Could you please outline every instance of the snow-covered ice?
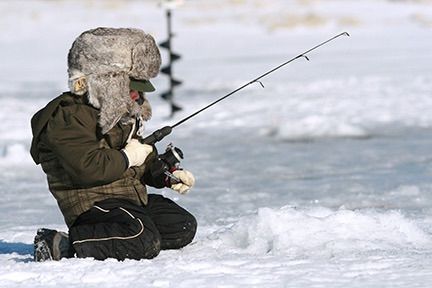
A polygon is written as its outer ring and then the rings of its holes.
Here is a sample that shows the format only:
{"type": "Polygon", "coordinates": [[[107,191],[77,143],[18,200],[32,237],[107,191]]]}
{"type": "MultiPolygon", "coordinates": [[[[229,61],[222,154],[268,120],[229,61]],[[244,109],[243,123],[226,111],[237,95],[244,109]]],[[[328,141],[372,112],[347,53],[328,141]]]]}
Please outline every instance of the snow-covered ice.
{"type": "MultiPolygon", "coordinates": [[[[251,0],[189,1],[173,12],[174,50],[183,57],[174,65],[174,75],[185,83],[176,90],[176,101],[185,108],[173,119],[168,119],[169,107],[155,94],[149,96],[154,108],[154,116],[147,126],[148,132],[177,121],[290,58],[343,31],[348,31],[352,37],[342,37],[309,54],[310,61],[300,59],[263,79],[264,89],[258,84],[252,85],[179,127],[159,145],[160,150],[171,141],[185,152],[183,166],[195,173],[197,185],[189,195],[181,196],[169,191],[151,190],[173,199],[197,216],[200,228],[193,243],[181,250],[163,251],[156,259],[137,261],[67,259],[57,262],[36,263],[32,261],[32,243],[37,227],[66,229],[54,199],[50,194],[42,170],[33,163],[28,152],[31,140],[30,117],[67,87],[66,56],[71,43],[82,31],[99,26],[143,28],[161,41],[166,39],[164,11],[153,1],[17,1],[0,1],[0,156],[0,287],[267,287],[429,287],[432,280],[432,158],[429,151],[432,146],[432,53],[432,1],[337,1],[251,0]]],[[[167,79],[163,75],[153,81],[160,92],[166,88],[167,79]]]]}

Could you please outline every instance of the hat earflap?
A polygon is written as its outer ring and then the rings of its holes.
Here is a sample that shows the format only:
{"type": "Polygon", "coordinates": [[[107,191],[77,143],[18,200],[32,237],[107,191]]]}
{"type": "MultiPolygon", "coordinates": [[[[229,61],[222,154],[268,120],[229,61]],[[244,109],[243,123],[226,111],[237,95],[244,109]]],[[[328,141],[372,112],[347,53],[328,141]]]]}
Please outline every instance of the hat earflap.
{"type": "Polygon", "coordinates": [[[89,81],[88,86],[89,87],[88,96],[89,103],[95,108],[100,109],[98,122],[102,129],[102,133],[104,134],[110,130],[119,120],[124,114],[128,113],[128,107],[132,101],[129,96],[129,78],[127,73],[108,73],[103,75],[90,75],[88,78],[89,81]]]}

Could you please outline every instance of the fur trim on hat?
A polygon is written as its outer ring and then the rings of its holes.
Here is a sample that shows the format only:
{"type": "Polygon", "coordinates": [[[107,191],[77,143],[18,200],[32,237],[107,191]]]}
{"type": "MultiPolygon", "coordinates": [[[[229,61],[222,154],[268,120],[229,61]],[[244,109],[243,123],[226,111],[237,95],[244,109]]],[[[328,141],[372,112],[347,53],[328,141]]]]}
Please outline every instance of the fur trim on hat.
{"type": "Polygon", "coordinates": [[[79,95],[87,94],[88,100],[91,105],[100,110],[99,123],[104,134],[110,130],[122,117],[142,116],[145,121],[151,117],[151,108],[147,100],[141,107],[129,97],[129,89],[130,77],[148,80],[158,74],[161,62],[160,52],[153,37],[139,29],[121,28],[97,28],[82,33],[74,42],[68,54],[69,87],[72,93],[79,95]]]}

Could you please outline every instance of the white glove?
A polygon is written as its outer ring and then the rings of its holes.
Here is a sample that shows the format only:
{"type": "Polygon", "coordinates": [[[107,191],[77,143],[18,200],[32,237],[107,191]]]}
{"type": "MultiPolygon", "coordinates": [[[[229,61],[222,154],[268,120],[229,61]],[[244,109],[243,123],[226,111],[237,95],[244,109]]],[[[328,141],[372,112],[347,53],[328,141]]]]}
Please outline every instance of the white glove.
{"type": "Polygon", "coordinates": [[[122,151],[123,151],[128,159],[129,164],[128,168],[134,166],[138,166],[142,165],[148,156],[153,150],[153,147],[150,145],[140,143],[137,139],[131,139],[129,142],[122,151]]]}
{"type": "Polygon", "coordinates": [[[189,192],[189,191],[195,183],[195,179],[192,173],[186,170],[177,170],[171,173],[181,181],[180,183],[175,183],[171,185],[171,189],[181,194],[185,194],[189,192]]]}

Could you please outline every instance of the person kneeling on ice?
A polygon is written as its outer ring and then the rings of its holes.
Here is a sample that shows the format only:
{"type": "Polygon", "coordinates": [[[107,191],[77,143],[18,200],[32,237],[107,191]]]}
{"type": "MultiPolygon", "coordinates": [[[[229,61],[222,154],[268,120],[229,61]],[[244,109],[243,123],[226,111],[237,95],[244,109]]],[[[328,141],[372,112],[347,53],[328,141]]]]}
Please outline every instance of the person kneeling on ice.
{"type": "Polygon", "coordinates": [[[57,260],[66,257],[91,257],[101,260],[108,258],[125,259],[148,259],[156,257],[162,249],[178,249],[189,244],[195,236],[197,225],[194,216],[169,199],[157,194],[147,194],[146,185],[158,188],[169,187],[183,195],[194,185],[195,180],[191,172],[174,167],[168,169],[153,145],[142,144],[139,140],[144,136],[144,124],[151,116],[151,108],[144,94],[155,90],[149,80],[158,74],[161,62],[160,53],[153,37],[138,29],[114,28],[97,28],[82,33],[74,42],[68,54],[68,68],[70,92],[63,93],[34,115],[31,121],[33,136],[31,151],[32,158],[46,172],[49,189],[57,201],[70,233],[42,228],[38,230],[34,244],[36,261],[57,260]]]}

